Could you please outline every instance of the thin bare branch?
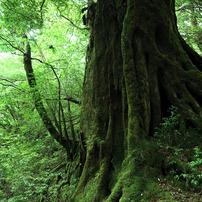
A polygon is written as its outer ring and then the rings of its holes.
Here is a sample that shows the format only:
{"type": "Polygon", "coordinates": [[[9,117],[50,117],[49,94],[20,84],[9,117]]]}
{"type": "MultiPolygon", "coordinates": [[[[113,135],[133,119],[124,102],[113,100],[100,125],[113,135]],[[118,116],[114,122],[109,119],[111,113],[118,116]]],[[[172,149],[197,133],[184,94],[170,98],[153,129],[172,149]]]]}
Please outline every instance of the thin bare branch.
{"type": "MultiPolygon", "coordinates": [[[[53,66],[51,64],[44,62],[41,60],[37,58],[32,58],[30,59],[35,60],[50,67],[54,73],[57,79],[59,79],[59,78],[56,73],[53,66]]],[[[69,96],[68,96],[65,98],[62,99],[65,100],[75,103],[75,104],[79,104],[80,106],[80,101],[77,100],[69,96]]],[[[61,98],[60,99],[61,101],[61,98]]]]}
{"type": "Polygon", "coordinates": [[[60,12],[61,17],[62,17],[68,21],[75,27],[80,30],[89,30],[89,28],[84,28],[78,27],[78,26],[74,24],[74,22],[62,14],[59,8],[58,9],[59,13],[60,12]]]}
{"type": "Polygon", "coordinates": [[[7,42],[7,45],[9,45],[13,48],[19,51],[24,54],[24,50],[19,47],[16,46],[11,43],[13,42],[11,42],[5,38],[1,36],[0,35],[0,39],[5,40],[3,41],[7,42]]]}

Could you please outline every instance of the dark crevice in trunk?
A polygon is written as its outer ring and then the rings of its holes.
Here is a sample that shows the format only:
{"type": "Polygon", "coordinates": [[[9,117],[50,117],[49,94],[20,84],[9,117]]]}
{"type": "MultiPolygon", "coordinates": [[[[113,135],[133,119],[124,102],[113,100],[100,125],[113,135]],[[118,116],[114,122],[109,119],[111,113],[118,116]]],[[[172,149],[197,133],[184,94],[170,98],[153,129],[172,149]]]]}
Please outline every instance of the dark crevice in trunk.
{"type": "Polygon", "coordinates": [[[147,52],[145,52],[145,57],[147,69],[149,68],[149,53],[147,52]]]}
{"type": "Polygon", "coordinates": [[[163,87],[161,84],[161,83],[160,81],[159,88],[160,95],[161,105],[161,118],[166,117],[170,116],[169,115],[168,109],[172,106],[171,102],[169,100],[163,87]]]}
{"type": "Polygon", "coordinates": [[[121,198],[123,194],[121,191],[117,198],[117,200],[118,202],[121,198]]]}
{"type": "Polygon", "coordinates": [[[176,92],[176,95],[178,99],[182,99],[182,96],[180,92],[176,92]]]}
{"type": "Polygon", "coordinates": [[[168,27],[167,26],[169,25],[165,25],[162,23],[163,24],[159,24],[156,28],[155,33],[155,39],[157,47],[159,51],[160,52],[164,54],[164,53],[167,54],[171,49],[170,44],[168,39],[169,39],[168,27]]]}
{"type": "Polygon", "coordinates": [[[187,64],[183,62],[181,67],[186,71],[190,70],[191,69],[190,65],[187,64]]]}
{"type": "Polygon", "coordinates": [[[195,128],[195,125],[192,120],[187,119],[186,121],[185,119],[185,126],[188,131],[191,127],[191,129],[195,128]]]}
{"type": "Polygon", "coordinates": [[[190,88],[186,83],[185,85],[186,87],[189,92],[195,100],[196,100],[200,107],[202,107],[202,102],[201,97],[196,93],[198,92],[196,92],[190,88]]]}
{"type": "Polygon", "coordinates": [[[192,110],[197,114],[199,115],[200,113],[195,107],[195,105],[191,102],[189,102],[189,105],[192,110]]]}

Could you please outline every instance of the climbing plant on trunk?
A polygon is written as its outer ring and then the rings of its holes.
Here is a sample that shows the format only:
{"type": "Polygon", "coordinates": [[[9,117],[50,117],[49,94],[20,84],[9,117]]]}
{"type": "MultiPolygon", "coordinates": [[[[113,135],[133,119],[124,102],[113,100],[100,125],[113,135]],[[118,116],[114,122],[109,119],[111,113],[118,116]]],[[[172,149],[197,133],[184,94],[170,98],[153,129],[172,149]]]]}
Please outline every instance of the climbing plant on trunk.
{"type": "Polygon", "coordinates": [[[146,190],[147,184],[144,184],[144,179],[160,171],[157,165],[161,161],[159,157],[154,158],[155,154],[154,148],[149,151],[149,136],[151,136],[170,106],[173,105],[177,107],[182,115],[180,122],[180,130],[184,130],[190,127],[197,127],[202,115],[201,102],[202,90],[201,92],[202,77],[201,70],[202,66],[201,57],[187,45],[178,32],[176,21],[174,0],[153,0],[147,1],[135,0],[99,0],[89,6],[87,18],[90,35],[90,41],[87,49],[85,77],[83,91],[81,119],[81,128],[87,147],[86,159],[77,189],[74,196],[75,201],[83,200],[98,201],[107,197],[107,201],[114,201],[139,200],[135,194],[135,190],[140,189],[146,190]],[[138,163],[138,154],[144,163],[138,163]],[[153,158],[153,162],[148,163],[148,158],[153,158]],[[138,173],[141,173],[142,177],[138,178],[138,173]]]}

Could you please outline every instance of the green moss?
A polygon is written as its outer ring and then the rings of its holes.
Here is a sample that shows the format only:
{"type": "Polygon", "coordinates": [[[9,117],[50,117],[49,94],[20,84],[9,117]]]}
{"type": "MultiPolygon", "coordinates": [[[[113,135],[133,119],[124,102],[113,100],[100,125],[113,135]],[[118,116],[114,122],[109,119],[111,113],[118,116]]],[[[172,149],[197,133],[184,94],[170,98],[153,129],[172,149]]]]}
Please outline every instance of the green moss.
{"type": "Polygon", "coordinates": [[[163,196],[162,191],[156,183],[151,180],[145,178],[140,176],[135,176],[135,177],[125,184],[125,188],[123,190],[123,194],[120,200],[121,201],[148,201],[153,198],[160,198],[163,196]]]}
{"type": "Polygon", "coordinates": [[[78,201],[82,202],[85,201],[83,202],[93,201],[93,199],[94,199],[97,187],[98,173],[97,174],[97,175],[89,180],[88,182],[82,191],[83,192],[77,193],[78,194],[74,196],[74,200],[72,201],[78,201]]]}
{"type": "Polygon", "coordinates": [[[158,147],[151,141],[144,140],[140,142],[132,152],[127,156],[123,162],[121,167],[115,167],[110,173],[108,178],[109,182],[108,186],[109,190],[108,196],[101,194],[97,193],[99,186],[100,188],[99,179],[102,174],[101,170],[96,173],[93,177],[89,179],[83,190],[74,197],[74,201],[96,201],[103,199],[103,196],[105,196],[105,200],[109,202],[114,201],[139,201],[160,200],[161,198],[165,198],[172,201],[172,197],[167,193],[162,190],[158,184],[158,179],[161,174],[160,169],[162,165],[162,156],[157,151],[158,147]]]}
{"type": "Polygon", "coordinates": [[[166,195],[160,188],[156,182],[157,177],[159,177],[160,173],[160,167],[162,164],[162,159],[161,155],[156,152],[157,148],[154,144],[149,142],[145,140],[130,153],[124,161],[122,165],[122,170],[117,174],[113,173],[111,177],[117,177],[117,181],[112,190],[112,192],[107,201],[114,201],[114,199],[121,201],[147,201],[153,198],[157,199],[163,197],[166,195]],[[156,154],[157,155],[151,155],[156,154]]]}

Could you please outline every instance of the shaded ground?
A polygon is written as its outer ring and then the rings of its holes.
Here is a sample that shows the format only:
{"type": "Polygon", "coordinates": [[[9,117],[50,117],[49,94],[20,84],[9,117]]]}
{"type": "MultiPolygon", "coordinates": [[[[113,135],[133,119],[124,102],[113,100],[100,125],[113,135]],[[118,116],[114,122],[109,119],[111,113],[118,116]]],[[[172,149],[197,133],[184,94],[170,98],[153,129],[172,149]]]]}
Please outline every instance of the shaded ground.
{"type": "MultiPolygon", "coordinates": [[[[181,190],[181,189],[174,187],[174,185],[173,184],[169,182],[169,183],[162,180],[160,180],[159,183],[160,187],[167,192],[169,192],[173,198],[173,201],[188,202],[201,202],[202,200],[202,191],[198,192],[199,193],[191,192],[186,192],[181,190]]],[[[167,201],[169,200],[158,199],[160,200],[156,200],[160,202],[161,201],[167,201]]],[[[150,202],[152,202],[151,200],[150,202]]]]}

